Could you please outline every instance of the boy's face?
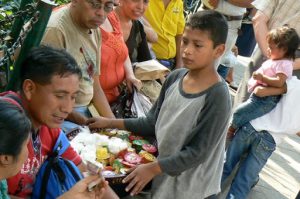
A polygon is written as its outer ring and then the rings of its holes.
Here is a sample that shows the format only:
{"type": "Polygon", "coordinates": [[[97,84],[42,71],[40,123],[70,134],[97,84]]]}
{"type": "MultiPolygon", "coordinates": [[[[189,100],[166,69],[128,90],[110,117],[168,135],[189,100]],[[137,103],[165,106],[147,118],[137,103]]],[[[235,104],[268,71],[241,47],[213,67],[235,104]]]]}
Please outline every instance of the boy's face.
{"type": "Polygon", "coordinates": [[[75,98],[79,90],[79,78],[77,74],[72,74],[66,76],[54,75],[51,80],[51,84],[42,85],[33,81],[28,79],[24,81],[23,86],[23,90],[26,98],[27,104],[28,113],[35,129],[41,125],[45,125],[51,128],[59,128],[68,115],[73,109],[75,102],[75,98]]]}
{"type": "Polygon", "coordinates": [[[207,31],[203,31],[198,29],[193,29],[189,27],[186,27],[184,32],[183,35],[181,43],[181,53],[183,62],[185,67],[192,70],[206,70],[206,69],[210,70],[214,68],[214,63],[216,59],[220,57],[223,53],[225,48],[224,44],[218,46],[214,48],[213,43],[213,42],[209,36],[209,34],[207,31]]]}

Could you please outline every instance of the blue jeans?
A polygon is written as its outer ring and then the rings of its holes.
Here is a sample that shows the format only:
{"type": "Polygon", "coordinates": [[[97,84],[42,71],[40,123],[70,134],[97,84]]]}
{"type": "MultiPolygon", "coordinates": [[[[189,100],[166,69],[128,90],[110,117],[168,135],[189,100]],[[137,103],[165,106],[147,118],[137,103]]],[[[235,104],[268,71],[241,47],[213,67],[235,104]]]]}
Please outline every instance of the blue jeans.
{"type": "Polygon", "coordinates": [[[272,96],[260,97],[256,96],[255,94],[251,94],[250,98],[246,101],[238,106],[233,115],[233,120],[232,118],[231,126],[235,129],[237,129],[242,126],[248,122],[252,120],[260,117],[271,111],[277,104],[281,98],[281,95],[272,96]]]}
{"type": "MultiPolygon", "coordinates": [[[[61,127],[62,130],[66,133],[70,132],[71,131],[76,128],[78,128],[80,125],[77,124],[69,121],[64,121],[61,127]]],[[[91,115],[89,111],[87,106],[81,106],[83,107],[78,107],[74,108],[74,112],[75,111],[89,118],[91,117],[91,115]]]]}
{"type": "Polygon", "coordinates": [[[223,173],[222,178],[222,184],[225,182],[226,178],[230,175],[234,168],[237,164],[244,153],[248,153],[245,159],[243,159],[237,172],[234,178],[227,196],[227,199],[245,199],[250,191],[252,185],[255,184],[258,175],[275,149],[276,145],[274,140],[271,134],[266,131],[262,131],[258,132],[252,127],[249,122],[242,127],[238,130],[235,136],[229,146],[226,153],[226,161],[224,165],[223,173]]]}
{"type": "Polygon", "coordinates": [[[225,66],[221,64],[220,64],[217,69],[218,74],[219,74],[225,81],[228,74],[230,67],[225,66]]]}

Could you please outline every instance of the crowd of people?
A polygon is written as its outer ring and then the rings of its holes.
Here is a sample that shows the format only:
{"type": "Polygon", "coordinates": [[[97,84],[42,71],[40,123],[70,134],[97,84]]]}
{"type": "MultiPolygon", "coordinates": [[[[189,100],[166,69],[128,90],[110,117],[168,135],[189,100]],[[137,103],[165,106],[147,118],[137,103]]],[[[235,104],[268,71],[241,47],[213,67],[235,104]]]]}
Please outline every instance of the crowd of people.
{"type": "MultiPolygon", "coordinates": [[[[216,199],[223,189],[223,185],[241,158],[242,154],[247,153],[239,167],[226,197],[230,199],[245,199],[257,181],[260,172],[279,142],[279,137],[300,132],[300,125],[296,120],[300,116],[297,112],[288,122],[292,127],[272,121],[281,120],[284,115],[290,114],[287,104],[291,107],[300,106],[290,101],[299,95],[299,80],[293,74],[299,77],[300,61],[299,39],[300,29],[300,2],[290,0],[243,0],[229,1],[223,0],[203,1],[198,11],[185,19],[182,0],[71,0],[70,3],[54,9],[49,20],[40,46],[31,50],[22,64],[20,76],[21,84],[18,92],[7,91],[0,94],[0,181],[0,190],[1,198],[17,197],[30,198],[35,181],[35,177],[44,161],[50,154],[60,134],[67,133],[85,124],[91,129],[108,128],[125,129],[138,135],[154,137],[157,141],[158,155],[156,161],[139,165],[130,171],[122,182],[127,184],[125,190],[132,196],[139,194],[151,180],[151,198],[191,198],[216,199]],[[117,102],[124,87],[130,92],[141,89],[143,84],[134,74],[133,63],[147,61],[155,58],[163,65],[172,71],[162,83],[159,96],[145,117],[135,118],[116,118],[113,104],[117,102]],[[232,59],[236,59],[232,50],[238,37],[238,31],[241,27],[246,8],[253,9],[253,28],[257,44],[252,57],[253,59],[237,92],[233,107],[228,87],[233,81],[232,59]],[[94,106],[101,117],[91,116],[90,106],[94,106]]],[[[102,180],[98,175],[83,178],[67,192],[59,197],[63,199],[74,198],[120,198],[107,183],[91,191],[87,190],[89,183],[102,180]]],[[[70,146],[62,156],[71,161],[83,172],[88,169],[78,153],[70,146]]]]}

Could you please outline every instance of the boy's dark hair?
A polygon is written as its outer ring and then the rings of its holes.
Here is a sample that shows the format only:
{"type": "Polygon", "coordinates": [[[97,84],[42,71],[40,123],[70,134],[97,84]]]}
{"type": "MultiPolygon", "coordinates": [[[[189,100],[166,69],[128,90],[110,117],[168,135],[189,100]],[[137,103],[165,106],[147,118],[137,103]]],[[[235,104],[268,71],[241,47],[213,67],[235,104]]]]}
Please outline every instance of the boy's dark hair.
{"type": "Polygon", "coordinates": [[[286,58],[295,59],[295,53],[298,48],[299,44],[299,37],[295,29],[293,28],[289,28],[289,27],[285,25],[285,26],[274,29],[271,30],[267,35],[267,40],[269,43],[272,42],[279,48],[282,48],[286,50],[285,57],[286,58]]]}
{"type": "Polygon", "coordinates": [[[213,42],[214,48],[219,45],[221,44],[225,44],[228,32],[228,26],[227,21],[223,15],[216,11],[210,10],[203,10],[205,11],[200,11],[193,14],[189,17],[186,23],[186,27],[189,27],[193,29],[197,29],[202,31],[206,31],[208,32],[210,37],[213,42]]]}
{"type": "Polygon", "coordinates": [[[30,133],[31,128],[31,124],[23,109],[7,101],[0,97],[0,138],[1,136],[0,143],[0,155],[10,155],[17,159],[20,153],[24,142],[28,137],[30,133]]]}
{"type": "Polygon", "coordinates": [[[73,74],[78,75],[80,79],[82,76],[81,70],[78,65],[74,58],[67,52],[63,49],[56,49],[49,46],[38,46],[40,47],[33,48],[25,59],[21,65],[20,77],[21,83],[21,88],[23,83],[25,79],[30,79],[33,81],[43,85],[51,83],[51,80],[54,75],[60,75],[61,77],[66,76],[73,74]]]}

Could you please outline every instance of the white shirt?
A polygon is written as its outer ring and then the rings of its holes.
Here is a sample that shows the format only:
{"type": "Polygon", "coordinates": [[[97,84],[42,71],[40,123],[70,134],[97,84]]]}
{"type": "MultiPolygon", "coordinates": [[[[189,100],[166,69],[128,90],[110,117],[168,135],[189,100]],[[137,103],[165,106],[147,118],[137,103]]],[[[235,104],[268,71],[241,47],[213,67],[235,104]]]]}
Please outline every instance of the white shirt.
{"type": "Polygon", "coordinates": [[[289,80],[287,80],[287,89],[288,89],[287,93],[283,95],[281,99],[274,109],[269,113],[259,118],[252,120],[250,123],[257,131],[266,130],[272,135],[277,145],[280,143],[283,137],[289,134],[295,134],[300,131],[300,104],[298,100],[300,99],[300,80],[294,76],[289,80]]]}

